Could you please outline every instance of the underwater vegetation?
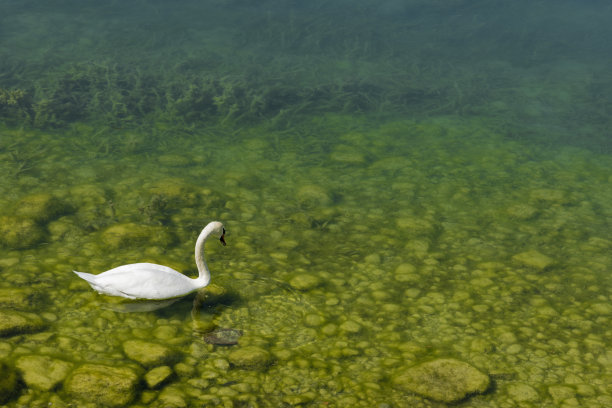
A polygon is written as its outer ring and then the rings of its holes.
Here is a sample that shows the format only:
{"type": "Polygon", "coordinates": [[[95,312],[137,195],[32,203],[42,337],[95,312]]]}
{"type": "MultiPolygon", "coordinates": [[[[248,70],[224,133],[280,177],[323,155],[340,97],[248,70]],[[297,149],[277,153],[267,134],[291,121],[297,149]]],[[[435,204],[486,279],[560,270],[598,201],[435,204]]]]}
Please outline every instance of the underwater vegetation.
{"type": "Polygon", "coordinates": [[[276,123],[285,121],[288,116],[319,114],[334,112],[372,113],[376,112],[397,113],[409,110],[422,112],[433,108],[444,92],[440,89],[430,89],[426,86],[409,84],[399,87],[358,79],[307,86],[280,81],[272,83],[252,76],[222,76],[205,73],[183,77],[145,74],[139,69],[124,66],[84,63],[73,65],[63,72],[50,77],[50,82],[38,82],[29,90],[0,90],[0,119],[10,124],[23,124],[38,128],[62,128],[78,121],[102,124],[113,127],[125,127],[157,120],[183,124],[187,126],[195,124],[220,125],[255,123],[262,120],[271,120],[276,123]]]}
{"type": "Polygon", "coordinates": [[[483,0],[335,1],[216,0],[204,2],[62,0],[50,3],[10,0],[0,15],[0,280],[0,403],[10,407],[124,406],[179,407],[447,407],[612,407],[612,296],[610,221],[612,217],[611,127],[612,81],[609,72],[609,14],[596,9],[600,2],[498,1],[483,0]],[[205,221],[222,220],[228,231],[228,246],[208,245],[206,251],[213,276],[207,290],[167,303],[130,303],[98,295],[72,273],[73,269],[97,273],[125,263],[148,262],[168,265],[193,277],[193,242],[205,221]]]}

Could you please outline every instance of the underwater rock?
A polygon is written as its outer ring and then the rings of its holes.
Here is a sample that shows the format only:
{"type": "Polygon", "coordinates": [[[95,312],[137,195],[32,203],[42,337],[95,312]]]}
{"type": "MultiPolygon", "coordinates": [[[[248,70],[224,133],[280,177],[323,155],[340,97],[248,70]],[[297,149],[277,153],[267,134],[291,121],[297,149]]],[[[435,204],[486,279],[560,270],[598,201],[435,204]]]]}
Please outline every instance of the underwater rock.
{"type": "Polygon", "coordinates": [[[31,289],[27,288],[0,288],[0,307],[4,307],[20,309],[27,309],[31,307],[37,300],[41,296],[31,289]]]}
{"type": "Polygon", "coordinates": [[[517,254],[512,257],[513,260],[526,266],[534,268],[539,270],[543,270],[553,264],[553,260],[547,256],[542,254],[535,250],[528,251],[517,254]]]}
{"type": "Polygon", "coordinates": [[[168,408],[183,408],[188,406],[186,399],[187,397],[184,392],[177,387],[170,386],[164,389],[160,394],[157,400],[161,407],[168,408]]]}
{"type": "Polygon", "coordinates": [[[73,372],[66,382],[64,388],[68,394],[75,398],[92,402],[99,406],[118,407],[124,406],[128,404],[134,399],[139,381],[139,376],[132,368],[124,366],[113,366],[94,364],[86,364],[73,371],[73,372]]]}
{"type": "Polygon", "coordinates": [[[36,332],[42,330],[45,326],[44,321],[38,316],[32,313],[22,312],[4,309],[5,310],[0,310],[0,337],[4,337],[27,333],[36,332]]]}
{"type": "Polygon", "coordinates": [[[548,392],[556,406],[560,406],[564,401],[576,398],[576,390],[572,387],[565,385],[553,385],[548,387],[548,392]]]}
{"type": "Polygon", "coordinates": [[[301,186],[297,192],[296,197],[299,203],[303,206],[309,208],[320,206],[325,206],[329,205],[332,201],[331,197],[326,190],[319,186],[311,184],[301,186]]]}
{"type": "Polygon", "coordinates": [[[464,362],[453,359],[438,359],[411,367],[399,373],[393,380],[394,385],[401,389],[418,394],[429,399],[447,403],[452,403],[463,399],[470,395],[485,392],[489,386],[490,380],[488,376],[472,366],[464,362]]]}
{"type": "Polygon", "coordinates": [[[49,391],[53,389],[65,379],[74,365],[68,362],[47,356],[26,355],[20,357],[16,362],[16,366],[21,373],[26,385],[31,388],[36,388],[45,391],[49,391]]]}
{"type": "Polygon", "coordinates": [[[321,284],[320,278],[315,275],[309,274],[301,274],[292,278],[289,283],[291,287],[298,290],[305,291],[315,288],[321,284]]]}
{"type": "Polygon", "coordinates": [[[427,220],[422,218],[411,216],[403,216],[396,219],[396,225],[401,229],[409,233],[414,236],[423,235],[429,235],[434,232],[434,225],[427,220]]]}
{"type": "Polygon", "coordinates": [[[138,340],[129,340],[123,343],[123,349],[127,357],[143,365],[148,367],[174,363],[178,360],[179,354],[175,351],[163,345],[155,343],[138,340]]]}
{"type": "Polygon", "coordinates": [[[324,324],[326,319],[322,316],[318,314],[312,313],[310,313],[305,316],[304,321],[305,325],[309,327],[318,327],[324,324]]]}
{"type": "Polygon", "coordinates": [[[144,244],[155,246],[166,247],[173,244],[174,238],[171,233],[161,226],[149,226],[132,223],[124,223],[111,226],[102,232],[102,243],[110,249],[117,249],[126,247],[140,246],[144,244]]]}
{"type": "Polygon", "coordinates": [[[417,282],[422,278],[416,272],[416,268],[412,264],[406,263],[402,263],[396,268],[394,276],[395,280],[402,282],[417,282]]]}
{"type": "Polygon", "coordinates": [[[360,331],[362,327],[359,323],[354,321],[355,320],[348,320],[344,322],[339,326],[342,331],[349,333],[356,333],[360,331]]]}
{"type": "Polygon", "coordinates": [[[43,241],[46,235],[45,230],[32,219],[23,218],[11,216],[2,216],[0,219],[0,243],[8,247],[16,249],[22,249],[30,247],[43,241]]]}
{"type": "Polygon", "coordinates": [[[15,369],[4,362],[0,362],[0,404],[4,403],[8,401],[17,395],[19,390],[19,384],[18,377],[17,373],[15,369]]]}
{"type": "Polygon", "coordinates": [[[148,387],[152,389],[160,386],[171,377],[173,373],[172,369],[168,366],[162,366],[154,368],[145,374],[145,380],[148,387]]]}
{"type": "Polygon", "coordinates": [[[222,345],[234,345],[238,344],[238,340],[243,335],[243,331],[238,329],[222,328],[218,328],[204,335],[204,341],[209,344],[222,345]]]}
{"type": "Polygon", "coordinates": [[[238,367],[250,369],[262,369],[269,365],[272,361],[270,353],[260,347],[254,346],[245,346],[247,347],[240,348],[231,352],[228,357],[231,364],[238,367]]]}
{"type": "Polygon", "coordinates": [[[57,217],[62,214],[66,214],[71,210],[69,206],[53,195],[46,193],[38,193],[25,196],[19,200],[16,206],[15,214],[20,217],[30,219],[40,223],[45,223],[57,217]]]}
{"type": "Polygon", "coordinates": [[[539,400],[539,395],[537,391],[531,386],[527,384],[521,383],[514,383],[507,386],[507,392],[510,398],[516,402],[534,402],[539,400]]]}

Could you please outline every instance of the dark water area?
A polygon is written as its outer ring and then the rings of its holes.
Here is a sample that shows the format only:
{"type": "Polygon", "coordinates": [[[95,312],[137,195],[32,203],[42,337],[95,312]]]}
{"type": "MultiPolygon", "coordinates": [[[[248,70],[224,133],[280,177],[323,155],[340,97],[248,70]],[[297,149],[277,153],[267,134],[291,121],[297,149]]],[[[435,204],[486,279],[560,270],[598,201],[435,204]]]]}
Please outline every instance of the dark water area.
{"type": "Polygon", "coordinates": [[[442,407],[612,406],[612,235],[612,73],[612,5],[602,1],[241,1],[0,1],[0,378],[0,404],[7,406],[442,407]],[[194,278],[193,246],[200,230],[213,219],[225,223],[227,247],[209,241],[205,249],[212,284],[182,298],[149,303],[99,295],[71,271],[99,273],[124,264],[150,262],[169,266],[194,278]]]}
{"type": "Polygon", "coordinates": [[[282,120],[278,117],[339,112],[419,117],[444,114],[479,115],[496,118],[530,138],[609,149],[608,138],[601,135],[609,125],[609,83],[610,29],[608,24],[611,8],[602,2],[483,2],[473,1],[357,2],[313,2],[306,4],[290,2],[141,2],[99,3],[95,2],[64,2],[43,5],[38,2],[9,2],[3,6],[0,86],[6,91],[21,90],[20,109],[4,106],[4,116],[41,127],[64,126],[77,119],[123,126],[146,123],[154,118],[191,123],[231,120],[282,120]],[[556,130],[542,137],[536,129],[542,126],[556,130]]]}

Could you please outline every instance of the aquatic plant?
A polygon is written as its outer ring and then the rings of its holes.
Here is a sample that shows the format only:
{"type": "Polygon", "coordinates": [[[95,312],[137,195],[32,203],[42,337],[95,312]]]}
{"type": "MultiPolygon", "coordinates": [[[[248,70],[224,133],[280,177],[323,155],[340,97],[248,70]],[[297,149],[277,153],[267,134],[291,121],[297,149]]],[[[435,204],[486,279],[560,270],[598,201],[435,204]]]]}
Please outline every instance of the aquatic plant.
{"type": "Polygon", "coordinates": [[[11,89],[11,90],[0,88],[0,119],[4,119],[9,125],[16,125],[24,123],[28,123],[32,113],[32,100],[31,95],[22,89],[11,89]]]}

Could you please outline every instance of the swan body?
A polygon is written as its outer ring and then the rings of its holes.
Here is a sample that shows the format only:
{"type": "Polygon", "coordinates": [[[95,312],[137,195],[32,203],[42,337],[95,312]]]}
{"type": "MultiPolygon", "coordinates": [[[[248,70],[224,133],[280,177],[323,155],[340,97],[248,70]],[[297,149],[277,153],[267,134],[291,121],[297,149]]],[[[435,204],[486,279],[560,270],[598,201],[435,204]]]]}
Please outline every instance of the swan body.
{"type": "Polygon", "coordinates": [[[88,273],[73,271],[80,277],[89,283],[92,288],[101,294],[132,299],[169,299],[183,296],[208,285],[210,281],[210,273],[204,257],[204,244],[208,237],[214,234],[218,234],[220,241],[225,245],[224,235],[225,230],[221,222],[213,221],[208,224],[201,232],[196,242],[195,249],[195,258],[199,273],[199,277],[192,279],[169,267],[161,265],[148,263],[137,263],[120,266],[96,275],[88,273]]]}

